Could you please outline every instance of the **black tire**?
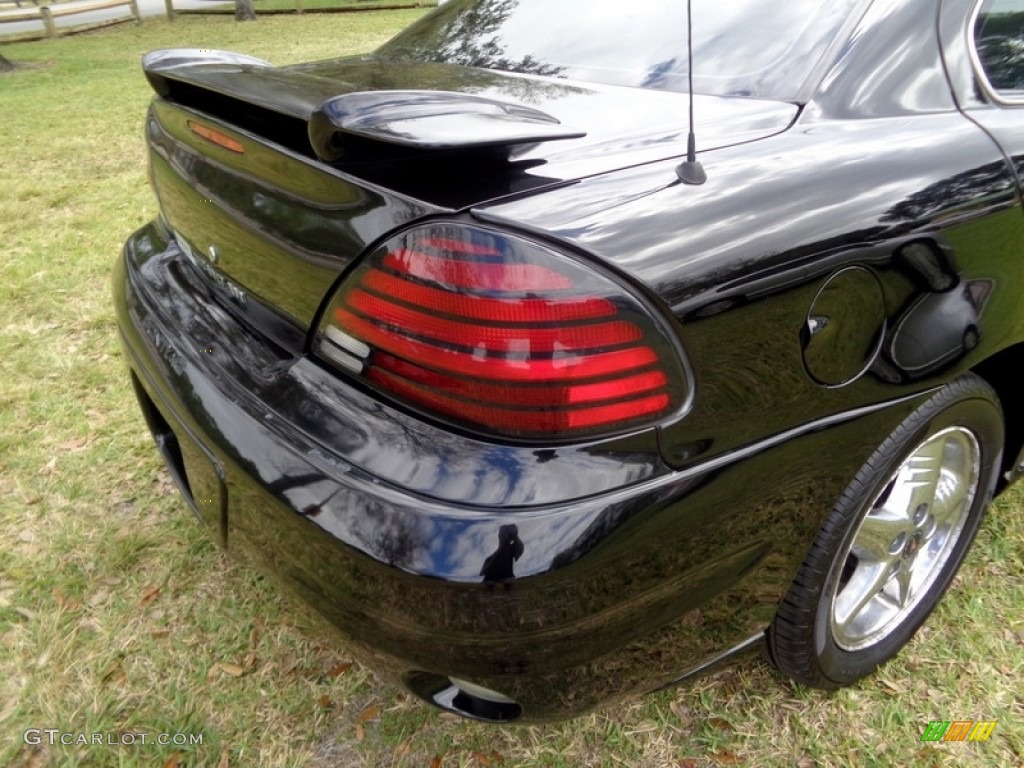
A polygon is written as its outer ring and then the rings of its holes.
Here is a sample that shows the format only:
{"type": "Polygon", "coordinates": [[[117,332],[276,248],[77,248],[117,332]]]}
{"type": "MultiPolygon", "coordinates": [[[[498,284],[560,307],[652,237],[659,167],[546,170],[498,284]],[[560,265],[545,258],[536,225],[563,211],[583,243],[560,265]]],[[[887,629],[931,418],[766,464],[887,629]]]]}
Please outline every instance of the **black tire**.
{"type": "Polygon", "coordinates": [[[997,395],[982,378],[968,373],[944,387],[918,408],[886,439],[857,474],[826,519],[779,608],[768,634],[768,652],[775,667],[802,684],[830,690],[860,680],[897,654],[931,613],[954,577],[977,532],[997,482],[1004,439],[1004,421],[997,395]],[[922,479],[935,478],[932,491],[922,479]]]}

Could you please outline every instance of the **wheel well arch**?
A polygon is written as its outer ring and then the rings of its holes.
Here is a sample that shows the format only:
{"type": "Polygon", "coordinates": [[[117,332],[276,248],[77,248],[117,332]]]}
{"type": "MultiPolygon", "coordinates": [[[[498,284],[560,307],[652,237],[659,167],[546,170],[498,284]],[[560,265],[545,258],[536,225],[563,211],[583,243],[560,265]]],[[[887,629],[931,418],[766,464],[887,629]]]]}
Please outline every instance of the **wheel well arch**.
{"type": "MultiPolygon", "coordinates": [[[[1021,395],[1020,371],[1024,370],[1024,342],[1006,348],[987,358],[972,368],[973,372],[985,379],[997,392],[1003,408],[1006,434],[1006,441],[1000,475],[1013,468],[1014,463],[1024,447],[1024,399],[1021,395]]],[[[1001,478],[998,490],[1005,486],[1005,480],[1001,478]]]]}

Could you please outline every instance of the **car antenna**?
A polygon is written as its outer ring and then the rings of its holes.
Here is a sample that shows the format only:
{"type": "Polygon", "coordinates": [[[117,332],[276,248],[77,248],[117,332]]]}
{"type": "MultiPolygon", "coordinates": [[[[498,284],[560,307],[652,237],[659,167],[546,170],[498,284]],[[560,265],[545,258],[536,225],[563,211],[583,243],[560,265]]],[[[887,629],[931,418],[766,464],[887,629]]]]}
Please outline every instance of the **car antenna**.
{"type": "Polygon", "coordinates": [[[692,0],[687,0],[687,40],[688,74],[689,116],[689,130],[687,144],[687,155],[686,160],[676,167],[676,175],[684,184],[699,185],[705,183],[707,176],[702,164],[696,160],[696,143],[694,127],[693,61],[692,32],[692,0]]]}

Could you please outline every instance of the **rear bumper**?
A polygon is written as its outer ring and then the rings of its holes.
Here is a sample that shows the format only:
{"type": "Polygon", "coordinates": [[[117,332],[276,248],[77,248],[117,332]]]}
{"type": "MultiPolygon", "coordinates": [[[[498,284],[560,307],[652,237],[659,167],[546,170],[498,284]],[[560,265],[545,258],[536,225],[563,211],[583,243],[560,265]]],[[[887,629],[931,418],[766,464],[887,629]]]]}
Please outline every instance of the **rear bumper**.
{"type": "Polygon", "coordinates": [[[245,326],[211,293],[159,226],[150,225],[129,239],[115,272],[114,291],[122,343],[143,411],[168,465],[193,508],[225,545],[249,544],[276,574],[359,646],[371,665],[435,703],[482,717],[452,695],[448,677],[467,680],[511,697],[524,721],[576,715],[615,698],[660,687],[732,650],[752,647],[748,640],[764,630],[824,515],[871,451],[913,405],[908,403],[872,411],[673,473],[660,461],[654,431],[607,443],[546,450],[481,443],[422,423],[369,397],[301,353],[245,326]],[[522,543],[516,560],[510,532],[522,543]]]}

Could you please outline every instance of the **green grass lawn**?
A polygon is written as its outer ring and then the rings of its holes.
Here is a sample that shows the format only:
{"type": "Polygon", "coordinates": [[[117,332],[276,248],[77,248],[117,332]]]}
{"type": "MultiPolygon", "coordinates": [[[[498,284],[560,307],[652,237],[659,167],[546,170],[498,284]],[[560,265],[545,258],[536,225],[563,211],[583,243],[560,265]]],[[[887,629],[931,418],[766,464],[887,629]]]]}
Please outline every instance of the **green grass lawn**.
{"type": "Polygon", "coordinates": [[[281,596],[250,566],[223,556],[172,489],[137,411],[117,345],[110,296],[110,268],[126,235],[156,214],[145,176],[142,123],[150,92],[138,68],[140,54],[159,47],[229,48],[282,64],[368,50],[420,15],[420,10],[329,16],[269,17],[242,25],[228,18],[182,18],[173,24],[158,21],[50,42],[1,45],[0,53],[27,66],[0,79],[0,593],[0,766],[212,766],[312,767],[641,766],[650,768],[708,766],[1024,766],[1024,497],[1019,491],[995,507],[951,594],[901,657],[861,685],[829,695],[796,687],[753,660],[688,685],[560,725],[500,729],[452,719],[383,684],[350,660],[344,644],[297,603],[281,596]],[[201,734],[202,745],[29,745],[22,737],[29,728],[105,734],[201,734]],[[920,733],[933,718],[999,720],[988,743],[923,745],[920,733]]]}

